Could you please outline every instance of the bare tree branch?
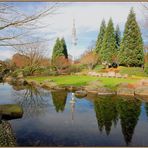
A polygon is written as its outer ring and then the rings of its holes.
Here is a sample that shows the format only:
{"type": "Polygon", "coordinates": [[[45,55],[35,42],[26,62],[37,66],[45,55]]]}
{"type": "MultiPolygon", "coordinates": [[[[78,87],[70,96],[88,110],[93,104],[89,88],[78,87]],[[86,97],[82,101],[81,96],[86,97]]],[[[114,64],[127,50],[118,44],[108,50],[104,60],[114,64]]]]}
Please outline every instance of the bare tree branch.
{"type": "MultiPolygon", "coordinates": [[[[33,44],[36,43],[36,41],[34,41],[34,37],[32,40],[31,38],[31,34],[32,36],[34,32],[33,31],[47,27],[51,23],[39,25],[39,22],[47,16],[52,15],[53,15],[57,8],[58,8],[58,4],[56,3],[52,3],[54,4],[49,6],[45,9],[41,10],[40,11],[33,14],[27,14],[21,11],[16,7],[12,6],[7,3],[0,3],[0,44],[1,48],[2,46],[6,47],[6,46],[10,47],[10,46],[14,48],[14,46],[21,45],[33,44]],[[23,41],[28,34],[29,38],[30,41],[28,42],[23,41]]],[[[48,40],[43,38],[38,41],[37,42],[44,42],[51,40],[51,39],[48,40]]]]}

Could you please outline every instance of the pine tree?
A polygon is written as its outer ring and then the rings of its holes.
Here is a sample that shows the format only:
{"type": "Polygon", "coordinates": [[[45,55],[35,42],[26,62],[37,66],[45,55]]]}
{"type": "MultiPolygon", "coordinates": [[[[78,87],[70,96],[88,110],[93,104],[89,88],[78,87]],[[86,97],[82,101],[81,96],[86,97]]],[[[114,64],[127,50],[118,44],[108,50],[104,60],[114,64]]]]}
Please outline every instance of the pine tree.
{"type": "Polygon", "coordinates": [[[62,49],[61,51],[61,46],[60,39],[58,37],[53,48],[52,57],[53,61],[56,57],[61,56],[63,55],[62,49]]]}
{"type": "Polygon", "coordinates": [[[121,42],[119,56],[119,60],[120,64],[128,66],[139,66],[143,65],[144,61],[144,57],[143,42],[141,34],[140,29],[137,22],[136,21],[136,16],[132,7],[128,16],[127,21],[125,25],[125,28],[123,38],[121,42]]]}
{"type": "Polygon", "coordinates": [[[108,25],[106,29],[102,45],[102,47],[100,52],[101,56],[101,61],[104,62],[111,63],[115,61],[117,52],[116,48],[116,44],[115,33],[113,23],[111,17],[108,24],[108,25]]]}
{"type": "Polygon", "coordinates": [[[116,27],[115,33],[116,43],[116,48],[119,49],[121,40],[121,34],[120,29],[118,24],[116,27]]]}
{"type": "Polygon", "coordinates": [[[68,59],[68,55],[67,48],[65,41],[65,39],[63,37],[61,40],[61,44],[63,45],[61,45],[63,48],[63,53],[66,59],[68,59]]]}
{"type": "Polygon", "coordinates": [[[67,47],[65,41],[63,37],[61,40],[58,38],[57,38],[56,42],[53,48],[52,59],[53,60],[58,57],[63,56],[67,59],[68,57],[67,47]]]}
{"type": "Polygon", "coordinates": [[[97,38],[95,52],[98,53],[99,53],[102,47],[102,44],[105,32],[106,28],[105,20],[103,20],[101,24],[99,33],[97,38]]]}

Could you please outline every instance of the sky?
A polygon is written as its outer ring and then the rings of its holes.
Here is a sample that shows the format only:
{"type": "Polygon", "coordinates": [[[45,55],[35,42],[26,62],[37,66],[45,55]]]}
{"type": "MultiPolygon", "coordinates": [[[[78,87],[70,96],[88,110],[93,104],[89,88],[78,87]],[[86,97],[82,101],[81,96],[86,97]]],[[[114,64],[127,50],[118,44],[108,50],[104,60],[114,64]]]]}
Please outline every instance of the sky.
{"type": "MultiPolygon", "coordinates": [[[[49,16],[42,19],[42,24],[48,25],[44,28],[37,30],[35,30],[35,34],[47,39],[51,39],[48,43],[48,52],[49,58],[52,54],[52,51],[55,41],[57,37],[64,37],[67,45],[68,51],[69,54],[73,56],[75,59],[85,52],[91,45],[93,43],[96,41],[102,19],[105,19],[106,23],[107,24],[110,17],[112,17],[113,22],[115,28],[118,23],[122,34],[123,33],[125,24],[131,7],[133,7],[136,13],[136,17],[138,22],[141,29],[143,39],[145,44],[146,44],[145,32],[143,19],[144,19],[142,11],[141,4],[138,2],[70,2],[60,2],[59,4],[58,2],[58,7],[55,12],[55,14],[49,16]],[[77,42],[77,46],[72,45],[72,35],[73,19],[75,19],[76,30],[77,34],[78,41],[77,42]]],[[[27,14],[31,14],[49,5],[53,4],[54,3],[46,2],[9,2],[9,5],[10,4],[17,7],[22,11],[27,14]]],[[[14,53],[14,51],[13,50],[9,48],[5,48],[1,47],[0,50],[0,59],[3,60],[9,58],[11,58],[14,53]]]]}

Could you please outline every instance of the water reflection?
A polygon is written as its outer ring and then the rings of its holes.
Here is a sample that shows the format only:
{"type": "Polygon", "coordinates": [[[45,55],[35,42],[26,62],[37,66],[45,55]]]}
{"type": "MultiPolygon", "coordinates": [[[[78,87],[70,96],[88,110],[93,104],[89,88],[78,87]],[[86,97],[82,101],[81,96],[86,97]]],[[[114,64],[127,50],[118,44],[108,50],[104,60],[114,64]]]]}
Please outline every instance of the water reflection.
{"type": "MultiPolygon", "coordinates": [[[[35,145],[46,146],[109,146],[139,146],[141,145],[146,146],[148,143],[146,138],[147,132],[148,127],[147,120],[145,120],[145,110],[148,117],[148,103],[142,103],[138,100],[134,98],[121,97],[113,96],[105,96],[99,97],[94,95],[92,96],[90,95],[85,98],[81,99],[75,98],[71,92],[59,91],[53,91],[51,92],[43,89],[37,88],[30,86],[13,86],[12,90],[9,85],[9,91],[12,91],[12,96],[8,98],[15,98],[16,103],[20,104],[23,108],[24,112],[24,117],[20,120],[14,120],[11,122],[2,119],[0,126],[0,145],[7,145],[1,142],[5,142],[9,147],[10,141],[14,141],[11,144],[16,145],[15,137],[16,137],[19,146],[31,146],[35,145]],[[11,134],[11,140],[5,141],[2,139],[8,139],[11,134]],[[12,127],[10,130],[11,124],[16,135],[13,135],[12,127]],[[71,120],[76,122],[73,123],[75,124],[71,124],[71,120]],[[77,115],[74,120],[74,113],[77,115]],[[145,126],[143,131],[142,126],[145,126]],[[71,117],[69,120],[69,116],[71,117]],[[1,136],[2,134],[5,136],[1,136]],[[10,131],[7,133],[5,132],[10,131]]],[[[4,97],[0,94],[2,99],[7,97],[4,97]]]]}
{"type": "Polygon", "coordinates": [[[136,99],[128,99],[113,97],[100,97],[102,98],[97,98],[94,102],[94,106],[99,129],[102,133],[102,129],[105,128],[106,134],[109,135],[111,130],[112,124],[116,125],[118,121],[119,118],[121,122],[122,133],[127,146],[128,145],[131,143],[132,137],[134,133],[134,130],[137,124],[140,113],[140,111],[141,101],[140,101],[136,99]]]}
{"type": "Polygon", "coordinates": [[[63,112],[65,107],[67,96],[67,92],[63,91],[52,91],[51,94],[53,102],[54,107],[55,105],[55,110],[58,112],[63,112]]]}
{"type": "Polygon", "coordinates": [[[74,120],[74,113],[76,100],[75,99],[74,93],[72,93],[71,100],[70,101],[71,113],[72,113],[71,115],[72,123],[74,120]]]}
{"type": "Polygon", "coordinates": [[[133,134],[134,134],[134,130],[137,124],[141,109],[140,111],[140,109],[141,103],[142,102],[136,99],[132,100],[134,99],[129,100],[119,99],[118,101],[117,108],[118,106],[118,111],[120,115],[121,125],[122,129],[122,133],[123,133],[126,144],[127,145],[129,145],[131,143],[133,134]]]}
{"type": "Polygon", "coordinates": [[[148,116],[148,103],[146,101],[145,106],[145,107],[147,118],[148,116]]]}
{"type": "Polygon", "coordinates": [[[95,113],[96,111],[96,116],[98,124],[99,129],[102,133],[103,128],[105,128],[106,134],[109,135],[111,130],[112,123],[114,123],[114,125],[116,125],[118,118],[118,113],[116,105],[117,103],[117,99],[105,97],[103,97],[95,99],[94,103],[95,113]]]}
{"type": "Polygon", "coordinates": [[[13,86],[13,88],[18,91],[14,91],[13,94],[14,98],[15,96],[15,101],[20,105],[23,107],[24,113],[24,117],[28,117],[39,116],[40,114],[44,114],[47,110],[46,109],[50,106],[49,104],[48,97],[50,96],[50,92],[48,91],[46,91],[42,89],[36,88],[30,85],[26,85],[28,86],[23,87],[25,86],[16,87],[18,86],[13,86]]]}

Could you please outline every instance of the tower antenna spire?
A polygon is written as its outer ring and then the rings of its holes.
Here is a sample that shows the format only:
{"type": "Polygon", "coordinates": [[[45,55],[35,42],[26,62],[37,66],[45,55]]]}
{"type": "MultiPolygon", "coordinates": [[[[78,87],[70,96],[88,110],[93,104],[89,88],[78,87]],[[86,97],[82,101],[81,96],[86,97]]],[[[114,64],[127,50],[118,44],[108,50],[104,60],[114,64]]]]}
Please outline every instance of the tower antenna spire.
{"type": "Polygon", "coordinates": [[[72,35],[72,43],[75,47],[77,45],[77,41],[76,30],[75,23],[75,19],[73,17],[73,22],[72,35]]]}

